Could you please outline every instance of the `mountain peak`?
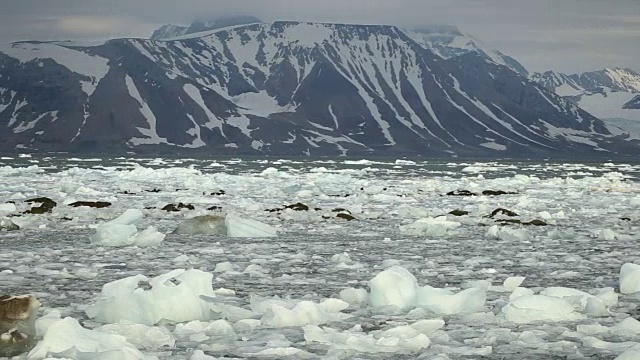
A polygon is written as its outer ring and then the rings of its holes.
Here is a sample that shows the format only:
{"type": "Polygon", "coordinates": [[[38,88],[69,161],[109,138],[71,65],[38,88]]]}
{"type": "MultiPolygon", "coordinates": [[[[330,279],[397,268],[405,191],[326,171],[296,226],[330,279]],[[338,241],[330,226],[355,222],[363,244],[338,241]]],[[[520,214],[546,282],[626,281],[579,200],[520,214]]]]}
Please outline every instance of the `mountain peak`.
{"type": "Polygon", "coordinates": [[[211,19],[202,18],[194,20],[189,26],[183,26],[168,24],[161,27],[153,32],[151,36],[151,40],[162,40],[180,37],[182,36],[234,26],[244,25],[263,22],[262,20],[254,16],[242,15],[238,15],[236,16],[228,16],[211,19]]]}
{"type": "Polygon", "coordinates": [[[471,36],[460,31],[457,27],[448,25],[434,25],[415,28],[405,29],[404,32],[415,41],[422,46],[430,50],[444,59],[448,59],[463,55],[470,53],[476,53],[497,64],[503,65],[524,76],[528,76],[528,72],[524,66],[514,59],[488,46],[479,40],[471,36]]]}

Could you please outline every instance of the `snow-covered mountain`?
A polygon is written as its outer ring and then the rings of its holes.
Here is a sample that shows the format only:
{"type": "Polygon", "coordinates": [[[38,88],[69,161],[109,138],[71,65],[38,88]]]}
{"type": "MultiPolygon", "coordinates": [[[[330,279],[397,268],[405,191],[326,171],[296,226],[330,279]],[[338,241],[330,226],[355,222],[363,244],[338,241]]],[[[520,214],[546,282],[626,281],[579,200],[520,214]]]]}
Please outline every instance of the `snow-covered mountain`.
{"type": "Polygon", "coordinates": [[[640,110],[640,95],[636,95],[634,98],[625,104],[624,104],[623,108],[626,109],[633,109],[640,110]]]}
{"type": "Polygon", "coordinates": [[[638,153],[638,142],[627,141],[621,132],[612,133],[604,123],[543,87],[474,51],[444,60],[396,27],[286,22],[229,27],[216,32],[170,41],[119,39],[89,47],[58,43],[26,42],[11,44],[0,49],[0,151],[15,151],[16,147],[43,151],[226,154],[331,155],[391,155],[523,157],[564,156],[609,156],[638,153]]]}
{"type": "Polygon", "coordinates": [[[468,34],[462,33],[457,27],[448,25],[433,25],[410,29],[404,29],[405,33],[418,43],[444,59],[448,59],[473,52],[477,53],[498,64],[504,65],[521,74],[527,76],[528,72],[524,66],[514,59],[488,46],[481,41],[468,34]]]}
{"type": "Polygon", "coordinates": [[[164,40],[182,37],[186,35],[194,34],[234,26],[258,23],[262,23],[262,20],[253,16],[229,16],[207,21],[197,20],[193,22],[188,26],[182,26],[170,24],[163,26],[152,33],[151,39],[156,40],[164,40]]]}
{"type": "Polygon", "coordinates": [[[578,104],[581,108],[602,119],[617,119],[640,120],[640,111],[634,100],[640,93],[640,74],[630,69],[616,68],[570,75],[549,71],[541,74],[537,73],[532,75],[532,79],[563,97],[578,104]]]}

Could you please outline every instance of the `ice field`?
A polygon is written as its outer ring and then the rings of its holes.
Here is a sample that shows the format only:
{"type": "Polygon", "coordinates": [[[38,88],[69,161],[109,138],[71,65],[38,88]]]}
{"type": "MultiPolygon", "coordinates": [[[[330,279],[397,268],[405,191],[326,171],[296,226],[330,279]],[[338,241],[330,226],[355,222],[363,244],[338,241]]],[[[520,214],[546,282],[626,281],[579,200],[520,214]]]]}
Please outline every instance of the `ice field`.
{"type": "MultiPolygon", "coordinates": [[[[449,161],[370,160],[140,159],[129,158],[93,159],[17,156],[0,158],[0,295],[34,295],[41,303],[35,324],[37,345],[18,359],[338,359],[640,359],[640,265],[640,207],[640,164],[500,163],[449,161]],[[99,209],[76,202],[103,202],[99,209]]],[[[7,337],[0,333],[0,355],[7,346],[7,337]]]]}

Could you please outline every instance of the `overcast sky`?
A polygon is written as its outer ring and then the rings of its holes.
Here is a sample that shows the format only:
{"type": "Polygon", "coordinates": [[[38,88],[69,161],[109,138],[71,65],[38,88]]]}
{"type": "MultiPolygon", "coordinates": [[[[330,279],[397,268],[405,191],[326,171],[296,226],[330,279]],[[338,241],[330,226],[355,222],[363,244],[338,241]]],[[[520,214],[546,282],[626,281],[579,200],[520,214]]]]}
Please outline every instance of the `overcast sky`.
{"type": "Polygon", "coordinates": [[[116,37],[148,37],[154,29],[166,23],[186,24],[197,17],[217,17],[227,15],[255,15],[266,21],[283,20],[295,20],[352,23],[389,24],[404,26],[416,26],[434,24],[451,24],[483,41],[490,46],[514,57],[532,71],[551,69],[567,72],[578,72],[618,66],[631,68],[640,71],[640,0],[217,0],[0,0],[0,41],[68,39],[102,39],[116,37]]]}

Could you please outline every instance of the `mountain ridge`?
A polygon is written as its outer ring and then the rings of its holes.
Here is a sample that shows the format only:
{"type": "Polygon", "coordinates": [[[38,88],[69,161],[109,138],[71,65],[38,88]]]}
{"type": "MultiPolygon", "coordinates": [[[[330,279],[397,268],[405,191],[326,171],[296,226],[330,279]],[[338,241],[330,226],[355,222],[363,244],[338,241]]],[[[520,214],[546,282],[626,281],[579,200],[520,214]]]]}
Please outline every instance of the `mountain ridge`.
{"type": "Polygon", "coordinates": [[[552,71],[548,71],[544,73],[536,73],[532,75],[531,79],[571,101],[596,116],[603,119],[614,118],[620,118],[632,120],[640,120],[640,113],[634,106],[634,99],[640,92],[640,74],[631,69],[625,68],[606,68],[601,70],[569,75],[552,71]]]}
{"type": "Polygon", "coordinates": [[[253,23],[262,23],[262,20],[254,16],[242,15],[230,16],[214,18],[213,20],[195,20],[190,25],[186,26],[167,24],[155,30],[150,37],[151,40],[164,40],[183,36],[201,32],[209,31],[231,26],[245,25],[253,23]]]}
{"type": "Polygon", "coordinates": [[[119,38],[94,47],[67,47],[56,44],[19,43],[0,56],[0,125],[0,150],[9,151],[17,147],[48,151],[152,153],[162,151],[227,154],[326,155],[385,155],[543,157],[554,155],[611,156],[634,153],[637,144],[625,140],[625,134],[613,134],[601,121],[501,64],[493,63],[480,53],[470,53],[445,60],[422,46],[396,26],[323,24],[283,21],[234,27],[200,37],[168,41],[119,38]],[[51,90],[67,96],[51,96],[51,90]]]}

